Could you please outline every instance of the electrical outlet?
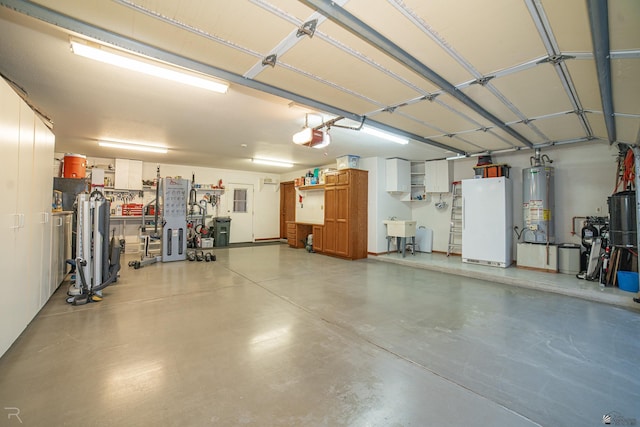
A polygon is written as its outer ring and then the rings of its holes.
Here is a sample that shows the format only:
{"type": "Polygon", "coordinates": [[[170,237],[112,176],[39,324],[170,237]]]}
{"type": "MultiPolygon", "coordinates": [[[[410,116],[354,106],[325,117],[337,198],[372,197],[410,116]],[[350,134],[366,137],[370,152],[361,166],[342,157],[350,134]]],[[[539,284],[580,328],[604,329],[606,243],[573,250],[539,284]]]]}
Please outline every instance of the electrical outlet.
{"type": "Polygon", "coordinates": [[[596,209],[596,213],[599,214],[601,213],[601,207],[597,207],[596,209]]]}

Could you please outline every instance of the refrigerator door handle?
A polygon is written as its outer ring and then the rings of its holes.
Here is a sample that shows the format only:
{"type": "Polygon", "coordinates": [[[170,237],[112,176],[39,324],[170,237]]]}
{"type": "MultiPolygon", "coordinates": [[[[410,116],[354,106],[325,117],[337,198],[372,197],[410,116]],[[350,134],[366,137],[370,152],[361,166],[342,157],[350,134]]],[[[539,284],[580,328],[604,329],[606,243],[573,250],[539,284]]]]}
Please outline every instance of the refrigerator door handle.
{"type": "Polygon", "coordinates": [[[465,230],[466,206],[465,199],[463,195],[462,200],[462,230],[465,230]]]}

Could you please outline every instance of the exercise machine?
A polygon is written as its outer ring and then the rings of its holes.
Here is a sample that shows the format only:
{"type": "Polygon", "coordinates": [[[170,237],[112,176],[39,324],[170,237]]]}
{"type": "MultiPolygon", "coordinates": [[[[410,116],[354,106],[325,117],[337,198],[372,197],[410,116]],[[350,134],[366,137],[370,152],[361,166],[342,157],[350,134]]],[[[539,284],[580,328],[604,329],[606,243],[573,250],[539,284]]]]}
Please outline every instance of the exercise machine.
{"type": "Polygon", "coordinates": [[[109,241],[110,211],[110,203],[100,191],[95,191],[90,194],[86,193],[79,194],[76,199],[77,210],[76,215],[76,281],[69,286],[67,302],[76,305],[81,305],[102,300],[102,289],[116,282],[120,266],[120,245],[113,236],[109,241]]]}

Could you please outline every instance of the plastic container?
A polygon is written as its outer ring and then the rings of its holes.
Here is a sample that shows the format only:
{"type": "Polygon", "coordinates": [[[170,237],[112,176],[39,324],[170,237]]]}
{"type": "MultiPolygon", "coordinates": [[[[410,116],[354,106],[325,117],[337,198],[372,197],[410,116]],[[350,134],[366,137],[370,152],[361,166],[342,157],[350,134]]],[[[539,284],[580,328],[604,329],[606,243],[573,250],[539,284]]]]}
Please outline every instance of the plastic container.
{"type": "Polygon", "coordinates": [[[576,245],[568,244],[565,244],[558,246],[558,269],[560,273],[569,274],[578,274],[580,271],[580,246],[576,245]]]}
{"type": "Polygon", "coordinates": [[[639,289],[639,285],[638,281],[639,277],[637,272],[621,271],[617,272],[618,285],[619,289],[629,292],[637,293],[639,289]]]}
{"type": "Polygon", "coordinates": [[[230,232],[230,226],[231,218],[227,217],[214,217],[214,247],[222,247],[229,246],[230,232]]]}
{"type": "Polygon", "coordinates": [[[354,155],[346,155],[337,158],[337,169],[343,169],[352,168],[357,169],[359,165],[359,158],[361,157],[354,155]]]}
{"type": "Polygon", "coordinates": [[[86,174],[86,165],[87,163],[85,155],[69,153],[66,153],[64,157],[63,170],[63,178],[85,178],[86,174]]]}

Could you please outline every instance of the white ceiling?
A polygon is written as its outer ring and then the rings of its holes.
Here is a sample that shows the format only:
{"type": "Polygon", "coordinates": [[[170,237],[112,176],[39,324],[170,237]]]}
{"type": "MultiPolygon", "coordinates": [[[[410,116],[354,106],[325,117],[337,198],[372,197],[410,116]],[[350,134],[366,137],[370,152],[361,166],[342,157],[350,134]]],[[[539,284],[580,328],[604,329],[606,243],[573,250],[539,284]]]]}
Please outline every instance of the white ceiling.
{"type": "MultiPolygon", "coordinates": [[[[38,1],[0,0],[0,73],[22,91],[24,98],[53,123],[57,151],[81,153],[97,157],[130,157],[150,162],[184,164],[230,169],[281,172],[273,167],[251,164],[250,157],[290,160],[300,169],[333,162],[334,158],[347,154],[429,160],[453,156],[457,151],[470,154],[574,142],[609,143],[609,138],[596,68],[586,0],[456,0],[352,0],[330,1],[262,0],[42,0],[38,1]],[[68,44],[71,36],[107,42],[230,81],[227,94],[217,94],[141,75],[73,55],[68,44]],[[301,129],[306,112],[317,112],[326,120],[342,115],[414,136],[409,145],[402,146],[349,129],[331,127],[332,144],[322,151],[292,144],[291,135],[301,129]],[[134,154],[98,147],[98,139],[158,141],[171,148],[169,154],[134,154]],[[312,19],[318,19],[314,36],[296,36],[297,29],[312,19]],[[276,66],[262,65],[263,59],[277,53],[276,66]],[[329,8],[322,14],[309,7],[307,3],[329,8]],[[561,56],[557,65],[547,59],[561,56]]],[[[610,45],[611,102],[617,143],[638,144],[640,123],[640,1],[618,0],[607,3],[610,45]]],[[[342,120],[337,125],[358,126],[358,121],[342,120]]],[[[310,125],[321,124],[322,118],[310,115],[310,125]]]]}

